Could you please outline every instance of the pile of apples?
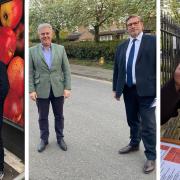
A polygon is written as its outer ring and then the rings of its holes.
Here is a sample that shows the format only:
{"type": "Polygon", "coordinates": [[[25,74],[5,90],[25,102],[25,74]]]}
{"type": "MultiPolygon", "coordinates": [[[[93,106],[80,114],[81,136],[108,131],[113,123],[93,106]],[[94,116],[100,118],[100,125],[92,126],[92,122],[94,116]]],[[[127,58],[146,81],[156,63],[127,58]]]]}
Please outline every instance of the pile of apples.
{"type": "Polygon", "coordinates": [[[10,87],[10,89],[6,98],[4,106],[4,117],[17,124],[24,127],[24,15],[23,11],[24,5],[24,0],[11,0],[0,5],[0,60],[7,65],[7,70],[10,87]]]}

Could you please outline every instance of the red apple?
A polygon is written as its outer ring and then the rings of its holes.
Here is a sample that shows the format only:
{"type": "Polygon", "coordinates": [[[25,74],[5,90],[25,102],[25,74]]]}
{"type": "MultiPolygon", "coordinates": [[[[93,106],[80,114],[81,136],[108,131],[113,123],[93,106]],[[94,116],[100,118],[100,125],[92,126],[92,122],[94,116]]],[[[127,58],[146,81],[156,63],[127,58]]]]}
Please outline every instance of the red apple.
{"type": "Polygon", "coordinates": [[[23,9],[23,0],[11,0],[11,1],[4,3],[1,5],[1,22],[3,26],[12,27],[10,28],[14,29],[20,21],[21,17],[22,17],[23,9]]]}
{"type": "Polygon", "coordinates": [[[8,27],[0,27],[0,47],[1,45],[0,50],[0,61],[5,62],[3,63],[8,64],[10,60],[11,60],[14,55],[14,53],[16,49],[16,36],[12,29],[8,27]]]}
{"type": "Polygon", "coordinates": [[[19,53],[20,52],[24,51],[24,24],[20,23],[17,27],[15,31],[16,35],[17,42],[16,45],[16,49],[19,53]]]}
{"type": "Polygon", "coordinates": [[[10,90],[5,100],[4,107],[4,117],[5,117],[10,120],[16,123],[17,124],[19,124],[22,118],[23,114],[23,103],[22,99],[17,97],[14,91],[10,89],[10,90]]]}
{"type": "Polygon", "coordinates": [[[13,91],[15,91],[17,96],[19,97],[23,97],[24,95],[24,61],[21,57],[17,56],[18,57],[14,57],[9,64],[7,71],[8,75],[8,76],[10,87],[13,91]]]}

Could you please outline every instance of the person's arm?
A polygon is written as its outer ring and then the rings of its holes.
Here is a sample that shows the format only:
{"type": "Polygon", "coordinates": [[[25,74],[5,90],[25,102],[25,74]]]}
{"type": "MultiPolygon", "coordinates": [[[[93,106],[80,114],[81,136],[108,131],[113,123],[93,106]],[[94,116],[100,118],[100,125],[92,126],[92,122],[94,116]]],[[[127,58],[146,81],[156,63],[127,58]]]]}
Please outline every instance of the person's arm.
{"type": "Polygon", "coordinates": [[[116,90],[118,75],[118,47],[115,53],[114,64],[113,75],[112,88],[113,92],[113,96],[116,100],[120,100],[120,98],[118,97],[116,97],[116,90]]]}
{"type": "Polygon", "coordinates": [[[62,68],[64,76],[64,97],[67,98],[70,96],[71,84],[71,75],[69,62],[67,56],[65,49],[63,49],[62,65],[62,68]]]}
{"type": "Polygon", "coordinates": [[[170,118],[177,115],[178,103],[179,105],[180,97],[180,66],[179,64],[175,71],[174,76],[174,78],[173,78],[162,87],[161,92],[161,124],[163,124],[167,122],[170,118]]]}
{"type": "Polygon", "coordinates": [[[7,95],[9,88],[9,82],[7,73],[7,69],[6,65],[2,62],[0,62],[0,92],[1,90],[0,95],[3,100],[4,98],[5,100],[5,98],[7,95]]]}
{"type": "Polygon", "coordinates": [[[34,79],[34,66],[32,57],[31,50],[29,52],[29,92],[30,98],[34,101],[36,101],[37,95],[36,90],[35,92],[34,79]]]}

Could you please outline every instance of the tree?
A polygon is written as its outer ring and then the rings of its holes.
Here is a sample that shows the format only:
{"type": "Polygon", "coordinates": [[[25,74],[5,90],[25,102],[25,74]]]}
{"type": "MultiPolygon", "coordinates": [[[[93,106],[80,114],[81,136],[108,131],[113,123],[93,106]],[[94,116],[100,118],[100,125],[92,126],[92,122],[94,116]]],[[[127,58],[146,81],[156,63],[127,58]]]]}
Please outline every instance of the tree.
{"type": "Polygon", "coordinates": [[[170,3],[171,12],[173,13],[170,15],[174,18],[177,23],[180,23],[180,2],[179,2],[176,0],[171,0],[170,3]]]}
{"type": "Polygon", "coordinates": [[[48,0],[42,1],[43,0],[39,1],[33,0],[30,5],[30,29],[33,29],[32,33],[34,34],[35,33],[34,30],[37,29],[38,24],[43,23],[48,23],[52,25],[56,38],[56,42],[59,43],[60,39],[59,35],[61,30],[66,27],[68,26],[68,20],[67,22],[68,17],[66,9],[67,9],[63,0],[54,0],[53,2],[48,0]],[[37,2],[39,3],[36,3],[37,2]]]}
{"type": "Polygon", "coordinates": [[[170,1],[161,0],[161,9],[163,13],[164,14],[169,16],[170,17],[179,24],[180,22],[180,2],[176,0],[168,0],[170,1]]]}
{"type": "Polygon", "coordinates": [[[142,0],[53,0],[53,4],[51,0],[31,0],[30,9],[30,29],[36,29],[38,24],[44,22],[48,22],[52,25],[55,32],[56,37],[56,41],[59,42],[59,31],[67,27],[69,31],[81,25],[86,26],[93,27],[95,36],[94,39],[97,43],[99,40],[99,34],[101,26],[108,26],[115,22],[122,24],[129,14],[137,14],[145,18],[145,25],[150,24],[151,28],[155,30],[156,4],[156,0],[148,0],[150,1],[142,0]]]}
{"type": "MultiPolygon", "coordinates": [[[[141,15],[146,18],[145,19],[149,21],[150,19],[154,18],[156,13],[155,8],[156,4],[155,0],[151,0],[147,1],[143,0],[94,0],[80,0],[82,1],[76,0],[71,0],[70,5],[70,6],[72,10],[70,12],[74,15],[74,19],[72,20],[75,20],[77,25],[81,25],[92,26],[94,29],[95,39],[94,39],[97,43],[99,40],[99,31],[101,26],[107,24],[105,25],[109,25],[114,21],[120,22],[122,23],[126,17],[130,14],[137,14],[141,15]],[[146,7],[145,9],[145,5],[146,3],[146,7]]],[[[153,24],[154,24],[153,28],[155,29],[155,22],[155,20],[153,24]]]]}

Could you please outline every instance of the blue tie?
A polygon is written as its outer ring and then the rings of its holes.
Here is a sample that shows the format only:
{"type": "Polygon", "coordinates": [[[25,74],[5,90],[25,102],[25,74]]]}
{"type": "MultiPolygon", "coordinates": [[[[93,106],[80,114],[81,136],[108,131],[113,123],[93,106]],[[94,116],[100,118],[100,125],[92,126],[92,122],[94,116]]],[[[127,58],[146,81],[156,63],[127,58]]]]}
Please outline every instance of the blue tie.
{"type": "Polygon", "coordinates": [[[134,56],[135,48],[135,43],[136,39],[133,39],[133,44],[130,51],[127,64],[127,83],[128,87],[132,87],[133,85],[132,72],[132,68],[134,56]]]}

